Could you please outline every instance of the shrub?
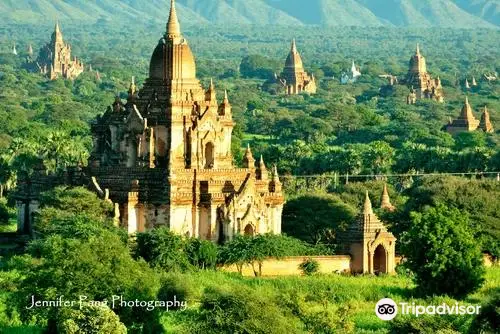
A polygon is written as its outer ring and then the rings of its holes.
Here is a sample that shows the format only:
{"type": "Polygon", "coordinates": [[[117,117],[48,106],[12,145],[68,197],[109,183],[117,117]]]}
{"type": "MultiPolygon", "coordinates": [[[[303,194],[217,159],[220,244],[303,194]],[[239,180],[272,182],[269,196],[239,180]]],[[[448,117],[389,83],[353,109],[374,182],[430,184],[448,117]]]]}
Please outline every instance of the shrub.
{"type": "Polygon", "coordinates": [[[158,267],[168,271],[182,271],[190,269],[191,265],[185,250],[186,243],[183,237],[175,234],[166,228],[162,227],[145,232],[137,234],[137,246],[136,255],[141,257],[149,263],[153,267],[158,267]]]}
{"type": "MultiPolygon", "coordinates": [[[[24,321],[34,321],[42,325],[47,320],[52,321],[56,319],[56,310],[52,308],[39,308],[30,310],[26,310],[26,301],[34,294],[37,300],[52,300],[62,295],[65,300],[78,300],[81,295],[87,296],[88,300],[102,301],[111,299],[114,295],[123,296],[124,300],[155,300],[159,289],[159,276],[143,261],[135,261],[130,255],[129,248],[116,236],[109,232],[104,232],[98,237],[92,237],[88,241],[73,239],[66,239],[59,236],[53,236],[33,242],[28,249],[31,254],[13,258],[9,264],[10,268],[23,273],[23,279],[19,284],[20,288],[16,298],[24,321]]],[[[154,322],[155,314],[142,308],[117,307],[113,309],[120,317],[121,321],[130,326],[140,326],[154,322]]]]}
{"type": "Polygon", "coordinates": [[[201,301],[200,314],[195,333],[239,333],[284,334],[302,333],[300,322],[290,314],[284,314],[287,310],[278,306],[273,296],[255,293],[252,289],[242,286],[235,289],[209,288],[205,291],[201,301]]]}
{"type": "Polygon", "coordinates": [[[499,327],[500,329],[500,288],[496,288],[490,300],[481,307],[481,312],[476,317],[473,321],[471,326],[470,333],[473,334],[490,334],[497,333],[499,327]]]}
{"type": "Polygon", "coordinates": [[[59,312],[57,322],[57,333],[64,334],[77,334],[81,333],[92,334],[127,334],[127,329],[123,323],[121,323],[119,318],[108,306],[84,306],[80,309],[74,309],[64,308],[59,312]]]}
{"type": "Polygon", "coordinates": [[[314,274],[318,272],[319,270],[319,263],[315,260],[311,258],[307,258],[299,265],[299,269],[303,272],[304,275],[308,275],[309,276],[314,274]]]}
{"type": "Polygon", "coordinates": [[[420,291],[427,295],[446,294],[457,297],[462,297],[478,289],[483,284],[485,271],[480,249],[469,226],[468,217],[455,208],[449,208],[439,203],[436,207],[427,208],[423,213],[412,213],[412,225],[405,237],[405,254],[408,258],[407,265],[415,275],[415,279],[420,291]]]}
{"type": "Polygon", "coordinates": [[[206,240],[201,240],[196,238],[192,238],[187,241],[185,249],[188,257],[191,264],[201,269],[213,269],[216,267],[218,254],[218,249],[216,245],[210,241],[206,240]]]}
{"type": "Polygon", "coordinates": [[[10,215],[8,208],[5,202],[6,201],[0,201],[0,226],[1,224],[5,225],[9,223],[10,215]]]}
{"type": "Polygon", "coordinates": [[[417,317],[411,316],[398,316],[390,322],[390,333],[398,334],[403,333],[439,334],[456,334],[463,333],[466,327],[466,317],[440,316],[421,316],[417,317]]]}

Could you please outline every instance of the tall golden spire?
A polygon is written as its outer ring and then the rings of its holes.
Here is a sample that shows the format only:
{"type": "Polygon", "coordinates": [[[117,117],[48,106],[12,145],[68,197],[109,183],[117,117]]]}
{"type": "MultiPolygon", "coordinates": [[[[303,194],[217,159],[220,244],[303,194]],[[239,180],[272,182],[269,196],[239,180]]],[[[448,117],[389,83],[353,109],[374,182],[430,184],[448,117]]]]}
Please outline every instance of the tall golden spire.
{"type": "Polygon", "coordinates": [[[63,40],[62,34],[59,23],[59,21],[56,21],[56,22],[53,35],[53,39],[54,41],[62,43],[62,38],[63,40]]]}
{"type": "Polygon", "coordinates": [[[173,38],[179,37],[181,36],[181,32],[180,25],[177,14],[175,4],[175,0],[171,0],[171,6],[170,11],[169,18],[167,23],[166,34],[168,37],[173,38]]]}
{"type": "Polygon", "coordinates": [[[297,50],[295,38],[293,38],[291,45],[291,51],[292,53],[296,53],[299,51],[297,50]]]}

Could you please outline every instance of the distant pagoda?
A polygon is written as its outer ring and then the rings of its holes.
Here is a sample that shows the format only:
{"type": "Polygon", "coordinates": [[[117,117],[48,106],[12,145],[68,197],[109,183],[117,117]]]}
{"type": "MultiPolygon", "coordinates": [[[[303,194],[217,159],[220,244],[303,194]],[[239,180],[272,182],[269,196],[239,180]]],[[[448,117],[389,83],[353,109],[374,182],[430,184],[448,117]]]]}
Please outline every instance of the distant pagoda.
{"type": "Polygon", "coordinates": [[[277,80],[285,89],[287,95],[295,95],[303,93],[315,94],[317,90],[316,81],[313,75],[309,75],[304,69],[302,59],[297,49],[295,40],[293,38],[290,52],[286,60],[284,69],[280,76],[276,75],[277,80]]]}
{"type": "MultiPolygon", "coordinates": [[[[444,102],[443,92],[440,78],[434,79],[431,76],[427,71],[426,62],[425,57],[420,52],[419,44],[417,44],[415,55],[411,57],[409,64],[409,70],[407,74],[405,82],[408,87],[412,87],[414,88],[417,99],[431,99],[440,102],[444,102]]],[[[407,99],[407,101],[411,101],[414,99],[407,99]]]]}
{"type": "Polygon", "coordinates": [[[482,113],[480,122],[479,127],[479,129],[483,130],[485,132],[490,133],[494,132],[494,129],[490,120],[490,117],[489,112],[486,106],[485,106],[482,113]]]}
{"type": "Polygon", "coordinates": [[[84,67],[81,61],[76,58],[77,57],[71,58],[71,47],[69,44],[65,44],[63,40],[63,36],[58,23],[56,23],[54,32],[52,33],[51,41],[42,48],[36,61],[36,70],[43,74],[48,76],[52,81],[58,78],[69,79],[75,79],[84,71],[84,67]]]}
{"type": "MultiPolygon", "coordinates": [[[[473,113],[471,105],[469,103],[468,98],[466,96],[464,104],[461,110],[460,116],[456,119],[451,121],[446,127],[446,131],[451,134],[462,132],[467,132],[474,131],[478,129],[480,124],[480,121],[476,119],[473,113]]],[[[489,121],[489,113],[487,116],[488,123],[489,121]]],[[[489,125],[491,126],[491,122],[489,125]]],[[[486,116],[485,119],[486,122],[486,116]]]]}

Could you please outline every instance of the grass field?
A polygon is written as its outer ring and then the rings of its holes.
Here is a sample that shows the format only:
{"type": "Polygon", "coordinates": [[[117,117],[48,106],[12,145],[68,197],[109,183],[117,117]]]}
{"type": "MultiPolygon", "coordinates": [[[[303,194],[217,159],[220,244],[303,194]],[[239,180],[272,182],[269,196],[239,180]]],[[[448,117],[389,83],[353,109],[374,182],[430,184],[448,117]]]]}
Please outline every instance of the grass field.
{"type": "MultiPolygon", "coordinates": [[[[311,311],[334,313],[344,312],[349,323],[355,333],[388,333],[390,323],[378,319],[374,312],[375,304],[382,298],[391,298],[397,302],[415,303],[421,305],[438,305],[444,302],[449,305],[455,304],[455,300],[448,297],[418,298],[411,278],[404,276],[357,276],[323,275],[308,277],[250,278],[244,278],[237,275],[217,272],[200,272],[187,274],[172,274],[171,280],[180,284],[185,290],[188,304],[192,310],[197,310],[205,289],[223,287],[231,291],[237,291],[243,287],[247,287],[256,294],[278,302],[291,296],[296,296],[303,302],[302,306],[311,311]]],[[[464,304],[481,304],[487,299],[492,289],[500,287],[500,268],[488,268],[486,282],[480,290],[459,303],[464,304]]],[[[183,317],[178,312],[164,314],[163,325],[173,333],[181,333],[186,330],[182,325],[183,317]]],[[[456,316],[464,319],[457,319],[465,325],[472,320],[472,316],[456,316]]]]}
{"type": "MultiPolygon", "coordinates": [[[[308,315],[327,314],[336,318],[340,313],[342,325],[350,329],[345,333],[389,333],[390,323],[378,319],[374,312],[374,307],[378,300],[388,297],[398,302],[414,302],[422,305],[455,304],[455,300],[448,297],[418,298],[411,278],[406,276],[361,276],[323,275],[304,277],[247,278],[235,273],[208,271],[185,273],[167,273],[165,279],[174,287],[172,291],[180,292],[179,299],[187,301],[188,307],[185,311],[165,312],[162,317],[162,323],[167,333],[199,333],[190,330],[189,321],[198,314],[203,297],[210,289],[219,289],[244,298],[244,303],[262,302],[262,306],[269,304],[276,305],[278,310],[289,307],[289,301],[299,301],[301,311],[308,315]]],[[[487,268],[486,281],[480,290],[458,303],[465,304],[483,304],[494,289],[500,287],[500,267],[487,268]]],[[[9,317],[5,312],[6,294],[0,291],[0,334],[28,333],[42,333],[41,328],[33,326],[22,326],[17,320],[9,322],[9,317]]],[[[455,316],[464,327],[472,320],[472,316],[455,316]]],[[[11,273],[0,272],[0,286],[9,280],[11,273]]],[[[296,321],[292,312],[282,311],[292,321],[296,321]]],[[[255,321],[261,321],[258,313],[255,321]]]]}

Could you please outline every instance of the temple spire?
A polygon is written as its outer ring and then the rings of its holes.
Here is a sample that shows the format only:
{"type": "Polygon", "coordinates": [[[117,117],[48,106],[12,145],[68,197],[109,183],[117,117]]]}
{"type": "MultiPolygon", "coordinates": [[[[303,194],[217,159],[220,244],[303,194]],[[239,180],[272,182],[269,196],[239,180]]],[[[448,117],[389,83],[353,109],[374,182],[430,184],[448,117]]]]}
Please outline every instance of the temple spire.
{"type": "Polygon", "coordinates": [[[481,129],[485,132],[489,133],[494,132],[494,130],[490,120],[490,116],[488,111],[487,106],[484,106],[483,113],[482,112],[479,128],[481,129]]]}
{"type": "Polygon", "coordinates": [[[381,201],[381,208],[384,209],[391,211],[392,211],[395,209],[390,200],[390,198],[387,187],[387,184],[384,184],[382,196],[381,201]]]}
{"type": "Polygon", "coordinates": [[[291,51],[292,53],[296,53],[298,52],[296,44],[295,38],[292,39],[291,47],[291,51]]]}
{"type": "Polygon", "coordinates": [[[420,55],[420,51],[419,44],[418,42],[416,45],[416,55],[420,55]]]}
{"type": "Polygon", "coordinates": [[[371,201],[369,197],[368,191],[366,191],[364,207],[363,214],[366,215],[372,215],[373,213],[372,205],[371,201]]]}
{"type": "Polygon", "coordinates": [[[245,168],[254,169],[255,167],[255,160],[252,153],[250,146],[248,143],[247,148],[243,159],[243,163],[245,168]]]}
{"type": "Polygon", "coordinates": [[[462,109],[461,116],[461,117],[459,118],[464,119],[470,122],[476,120],[473,114],[472,109],[472,108],[469,103],[468,96],[466,96],[465,99],[464,105],[462,109]]]}
{"type": "Polygon", "coordinates": [[[180,25],[177,14],[175,4],[175,0],[171,0],[171,5],[169,17],[167,24],[167,28],[166,33],[168,37],[173,38],[180,37],[181,35],[180,25]]]}

